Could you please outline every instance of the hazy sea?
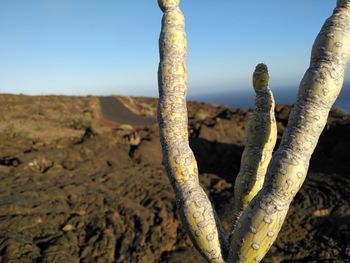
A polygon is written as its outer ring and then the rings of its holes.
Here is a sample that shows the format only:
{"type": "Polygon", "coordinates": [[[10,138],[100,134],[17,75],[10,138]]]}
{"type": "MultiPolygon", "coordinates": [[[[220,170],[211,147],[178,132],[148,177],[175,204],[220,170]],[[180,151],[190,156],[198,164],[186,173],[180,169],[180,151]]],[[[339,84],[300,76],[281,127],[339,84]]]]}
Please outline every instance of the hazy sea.
{"type": "MultiPolygon", "coordinates": [[[[252,89],[248,91],[232,91],[203,94],[191,95],[187,96],[189,100],[207,102],[217,104],[223,104],[228,105],[235,108],[254,108],[254,93],[252,89]]],[[[281,88],[273,91],[276,103],[277,104],[288,104],[290,105],[295,103],[297,95],[297,88],[281,88]]],[[[346,85],[345,84],[333,107],[340,107],[348,113],[350,113],[350,83],[346,85]]]]}

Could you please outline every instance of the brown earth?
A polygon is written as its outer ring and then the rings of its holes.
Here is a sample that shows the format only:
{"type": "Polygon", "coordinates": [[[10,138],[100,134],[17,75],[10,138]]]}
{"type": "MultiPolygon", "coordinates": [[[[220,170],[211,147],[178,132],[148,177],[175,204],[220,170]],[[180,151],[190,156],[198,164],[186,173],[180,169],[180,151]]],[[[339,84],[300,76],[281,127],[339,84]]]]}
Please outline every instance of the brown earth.
{"type": "MultiPolygon", "coordinates": [[[[177,215],[174,196],[163,167],[157,125],[104,125],[114,120],[102,119],[101,106],[96,97],[36,97],[0,95],[0,262],[204,262],[192,246],[183,229],[177,215]]],[[[350,262],[350,162],[350,117],[338,109],[331,112],[328,124],[324,131],[312,160],[308,177],[293,203],[278,239],[263,262],[350,262]]],[[[201,182],[216,207],[226,229],[229,224],[231,214],[233,185],[239,166],[243,145],[245,123],[250,111],[193,102],[189,104],[190,142],[199,164],[201,182]]],[[[130,110],[154,118],[156,101],[148,98],[124,98],[130,110]]],[[[277,106],[276,111],[280,136],[287,122],[290,106],[277,106]]]]}

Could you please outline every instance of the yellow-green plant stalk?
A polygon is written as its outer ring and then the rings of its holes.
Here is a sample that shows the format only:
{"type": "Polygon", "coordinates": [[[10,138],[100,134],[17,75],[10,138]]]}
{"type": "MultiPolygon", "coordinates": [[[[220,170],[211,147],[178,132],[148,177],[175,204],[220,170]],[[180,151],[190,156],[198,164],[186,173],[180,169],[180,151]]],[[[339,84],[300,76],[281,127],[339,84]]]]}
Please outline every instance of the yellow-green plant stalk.
{"type": "Polygon", "coordinates": [[[271,159],[273,150],[275,146],[277,138],[277,129],[274,111],[275,105],[273,95],[269,87],[269,76],[267,66],[264,64],[258,64],[253,75],[253,86],[256,93],[255,108],[254,112],[248,122],[246,131],[245,148],[242,155],[240,170],[235,182],[234,191],[234,214],[233,225],[235,226],[238,219],[243,211],[263,186],[265,174],[269,163],[271,159]]]}
{"type": "Polygon", "coordinates": [[[340,91],[343,83],[345,69],[350,57],[350,0],[338,0],[337,5],[331,17],[327,19],[315,41],[313,46],[310,65],[301,82],[297,101],[291,113],[288,124],[279,148],[273,156],[268,168],[263,187],[245,210],[239,220],[231,238],[228,262],[259,262],[267,252],[270,247],[275,240],[284,220],[291,202],[303,183],[306,176],[311,155],[315,148],[321,133],[326,123],[329,111],[340,91]]]}
{"type": "Polygon", "coordinates": [[[220,223],[212,206],[206,194],[199,184],[197,163],[193,154],[189,146],[188,137],[188,123],[186,103],[187,84],[186,67],[186,58],[187,42],[184,27],[184,17],[179,7],[179,0],[158,0],[159,6],[164,13],[162,21],[162,27],[159,41],[160,59],[158,75],[159,91],[158,120],[165,164],[170,181],[175,191],[177,204],[182,221],[192,241],[201,254],[210,262],[224,262],[225,242],[222,232],[220,223]]]}

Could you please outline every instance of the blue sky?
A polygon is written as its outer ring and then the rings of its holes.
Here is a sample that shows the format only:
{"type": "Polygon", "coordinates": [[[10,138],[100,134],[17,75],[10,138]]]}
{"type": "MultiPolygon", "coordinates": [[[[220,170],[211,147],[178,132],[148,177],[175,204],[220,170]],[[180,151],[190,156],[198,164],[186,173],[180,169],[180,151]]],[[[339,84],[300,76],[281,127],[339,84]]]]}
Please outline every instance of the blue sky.
{"type": "MultiPolygon", "coordinates": [[[[161,12],[155,0],[22,0],[0,0],[0,93],[53,94],[79,95],[86,94],[115,94],[157,96],[158,39],[160,27],[161,12]]],[[[182,0],[181,6],[186,18],[186,27],[189,44],[188,56],[189,94],[197,94],[250,88],[251,75],[256,64],[260,62],[267,63],[270,69],[271,85],[279,89],[297,86],[308,65],[312,44],[324,21],[331,14],[336,0],[253,0],[249,1],[229,0],[182,0]]]]}

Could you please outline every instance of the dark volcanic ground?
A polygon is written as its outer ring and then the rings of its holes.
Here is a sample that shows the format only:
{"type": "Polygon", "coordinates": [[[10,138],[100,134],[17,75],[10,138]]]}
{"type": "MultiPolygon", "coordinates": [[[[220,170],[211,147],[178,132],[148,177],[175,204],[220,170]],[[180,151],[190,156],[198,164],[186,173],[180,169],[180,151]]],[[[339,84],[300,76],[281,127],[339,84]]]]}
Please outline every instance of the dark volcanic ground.
{"type": "MultiPolygon", "coordinates": [[[[73,102],[61,100],[62,106],[56,114],[60,114],[66,136],[55,136],[55,131],[45,140],[35,136],[32,129],[30,135],[26,130],[0,129],[0,262],[179,262],[203,262],[187,237],[178,218],[173,193],[163,168],[157,126],[153,125],[135,129],[124,126],[112,130],[89,122],[78,125],[82,120],[72,122],[68,117],[91,112],[96,120],[99,115],[87,103],[64,113],[65,105],[73,102]]],[[[278,239],[263,262],[350,262],[350,118],[341,111],[337,110],[331,113],[329,121],[312,160],[308,178],[293,203],[278,239]]],[[[223,224],[227,228],[232,213],[231,206],[234,179],[239,169],[240,157],[243,149],[244,127],[249,111],[197,103],[189,103],[190,143],[199,164],[201,182],[215,205],[223,224]]],[[[285,128],[290,108],[278,106],[276,110],[280,135],[285,128]]],[[[1,119],[3,123],[7,121],[4,105],[17,102],[26,103],[27,97],[4,99],[0,105],[1,119]]],[[[26,112],[12,108],[25,118],[25,113],[35,117],[36,108],[26,112]]],[[[140,99],[140,103],[147,103],[154,107],[154,100],[140,99]]],[[[57,120],[44,113],[45,119],[57,120]]],[[[41,118],[31,118],[40,124],[41,118]]],[[[43,102],[36,106],[42,111],[43,102]]],[[[45,101],[51,105],[49,96],[45,101]]]]}

